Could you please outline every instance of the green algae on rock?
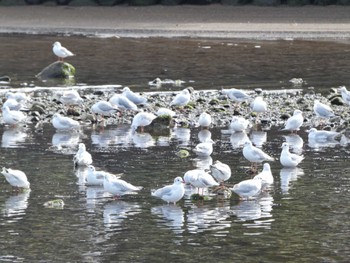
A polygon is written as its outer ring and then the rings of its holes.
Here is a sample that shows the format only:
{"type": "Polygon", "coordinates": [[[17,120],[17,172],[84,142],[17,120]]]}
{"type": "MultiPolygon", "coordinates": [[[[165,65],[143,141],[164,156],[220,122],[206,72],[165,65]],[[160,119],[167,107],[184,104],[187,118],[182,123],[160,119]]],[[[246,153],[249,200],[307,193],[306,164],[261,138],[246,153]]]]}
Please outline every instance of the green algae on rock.
{"type": "Polygon", "coordinates": [[[75,69],[72,65],[66,62],[56,61],[45,68],[38,74],[35,76],[43,80],[56,79],[70,79],[74,78],[76,70],[75,69]]]}

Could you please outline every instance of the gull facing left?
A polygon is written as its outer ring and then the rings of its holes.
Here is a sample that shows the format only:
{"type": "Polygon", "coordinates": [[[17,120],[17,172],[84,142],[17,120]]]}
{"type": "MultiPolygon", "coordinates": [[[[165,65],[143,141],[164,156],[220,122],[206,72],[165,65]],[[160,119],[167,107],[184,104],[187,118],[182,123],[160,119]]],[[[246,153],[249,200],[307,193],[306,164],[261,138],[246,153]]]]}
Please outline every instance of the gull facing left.
{"type": "Polygon", "coordinates": [[[53,45],[53,53],[58,57],[58,61],[62,61],[63,63],[63,59],[67,57],[74,56],[74,54],[70,51],[61,45],[61,43],[57,41],[53,45]]]}

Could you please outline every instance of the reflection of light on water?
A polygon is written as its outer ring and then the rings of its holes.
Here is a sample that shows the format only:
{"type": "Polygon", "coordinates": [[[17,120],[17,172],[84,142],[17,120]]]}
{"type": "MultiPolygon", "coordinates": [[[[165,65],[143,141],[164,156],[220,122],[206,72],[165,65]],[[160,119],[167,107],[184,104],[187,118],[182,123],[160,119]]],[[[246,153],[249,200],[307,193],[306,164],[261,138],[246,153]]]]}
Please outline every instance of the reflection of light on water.
{"type": "Polygon", "coordinates": [[[251,131],[251,133],[249,135],[251,142],[257,147],[262,147],[265,142],[266,144],[267,138],[267,132],[261,131],[251,131]]]}
{"type": "Polygon", "coordinates": [[[135,132],[132,137],[132,140],[136,148],[137,147],[142,148],[146,148],[150,147],[155,146],[155,141],[152,136],[148,133],[141,133],[135,132]]]}
{"type": "Polygon", "coordinates": [[[27,137],[27,135],[26,133],[22,131],[22,127],[13,127],[15,128],[11,128],[4,130],[2,137],[1,147],[7,148],[10,147],[20,147],[20,144],[24,142],[27,137]]]}
{"type": "Polygon", "coordinates": [[[5,202],[2,211],[5,217],[9,218],[7,222],[11,223],[16,222],[21,219],[22,219],[25,214],[25,210],[27,209],[28,205],[28,199],[30,195],[30,190],[25,190],[25,191],[9,197],[5,202]]]}
{"type": "Polygon", "coordinates": [[[179,234],[183,232],[184,230],[183,225],[184,227],[184,214],[183,210],[179,206],[169,204],[171,205],[165,205],[154,207],[151,210],[152,214],[158,215],[159,216],[163,218],[165,220],[158,220],[160,224],[170,228],[172,230],[176,233],[179,234]]]}

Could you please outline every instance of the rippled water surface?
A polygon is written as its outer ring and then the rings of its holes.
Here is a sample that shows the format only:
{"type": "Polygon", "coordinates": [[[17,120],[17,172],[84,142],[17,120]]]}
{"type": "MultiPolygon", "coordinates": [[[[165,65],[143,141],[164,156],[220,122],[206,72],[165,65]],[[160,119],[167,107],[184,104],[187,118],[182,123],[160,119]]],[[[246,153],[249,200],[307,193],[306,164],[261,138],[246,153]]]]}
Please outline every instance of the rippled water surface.
{"type": "MultiPolygon", "coordinates": [[[[198,142],[199,128],[171,128],[168,136],[153,136],[147,133],[131,133],[129,124],[109,125],[105,127],[85,125],[79,133],[56,132],[49,123],[38,129],[32,124],[15,128],[0,126],[1,142],[0,165],[25,171],[31,183],[31,192],[15,193],[4,179],[0,176],[0,261],[19,262],[37,261],[56,262],[164,262],[165,258],[170,262],[196,262],[200,261],[235,262],[346,262],[350,257],[349,221],[350,183],[348,172],[349,147],[345,136],[340,142],[319,145],[310,144],[304,128],[296,135],[290,135],[274,127],[268,130],[254,129],[247,134],[230,134],[225,126],[210,129],[215,142],[214,151],[210,158],[198,159],[191,151],[198,142]],[[234,196],[227,200],[218,200],[192,201],[187,197],[176,205],[168,205],[150,195],[151,190],[172,182],[174,177],[181,176],[188,170],[197,167],[207,168],[215,159],[229,164],[232,170],[231,185],[251,176],[246,172],[250,165],[242,155],[242,142],[248,138],[278,159],[282,141],[294,141],[295,151],[305,154],[305,160],[295,169],[282,168],[278,161],[271,163],[275,182],[271,190],[263,193],[254,201],[240,201],[234,196]],[[92,187],[83,185],[86,169],[74,169],[72,158],[79,142],[84,142],[91,153],[97,169],[115,173],[123,173],[123,179],[145,188],[138,194],[125,196],[115,200],[106,195],[101,187],[92,187]],[[44,208],[43,202],[61,197],[65,203],[64,209],[44,208]],[[175,153],[181,148],[186,148],[192,154],[187,158],[180,158],[175,153]]],[[[290,41],[258,42],[181,39],[97,39],[92,38],[27,36],[1,36],[0,41],[2,56],[0,63],[0,75],[10,75],[14,81],[4,85],[3,89],[22,87],[24,82],[31,86],[48,84],[38,82],[33,76],[55,59],[51,53],[51,43],[58,39],[78,55],[68,60],[77,68],[77,85],[87,85],[93,89],[93,85],[118,84],[132,86],[140,90],[153,90],[147,83],[157,77],[184,80],[198,89],[240,86],[247,88],[281,88],[290,86],[289,80],[295,76],[308,82],[302,88],[312,86],[325,90],[330,87],[349,84],[349,43],[290,41]]],[[[157,89],[182,89],[168,85],[157,89]]]]}

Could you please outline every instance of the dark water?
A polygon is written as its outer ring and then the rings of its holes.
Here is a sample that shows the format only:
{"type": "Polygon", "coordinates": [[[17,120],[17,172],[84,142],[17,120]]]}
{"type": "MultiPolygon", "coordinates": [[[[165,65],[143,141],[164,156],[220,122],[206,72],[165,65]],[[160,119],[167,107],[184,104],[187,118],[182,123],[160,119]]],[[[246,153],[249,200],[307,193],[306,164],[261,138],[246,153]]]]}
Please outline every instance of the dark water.
{"type": "MultiPolygon", "coordinates": [[[[350,82],[350,77],[348,73],[350,46],[348,40],[341,43],[330,42],[298,41],[283,40],[279,41],[261,41],[251,42],[236,40],[161,39],[156,38],[142,39],[135,39],[68,37],[20,36],[14,37],[0,36],[0,48],[1,52],[0,75],[10,75],[16,84],[33,82],[39,86],[46,85],[36,81],[35,75],[40,72],[43,68],[56,60],[52,52],[52,42],[57,41],[78,55],[66,60],[76,67],[76,84],[96,85],[117,84],[130,86],[137,90],[149,89],[148,82],[158,77],[161,79],[182,80],[196,89],[217,89],[223,87],[255,88],[272,89],[291,86],[290,79],[295,78],[301,78],[306,82],[305,87],[314,87],[319,90],[323,90],[333,86],[345,85],[350,82]]],[[[162,89],[181,89],[176,87],[163,85],[162,89]]]]}
{"type": "MultiPolygon", "coordinates": [[[[293,139],[306,158],[297,169],[283,169],[278,161],[271,164],[275,182],[271,191],[262,193],[257,200],[240,202],[234,198],[224,201],[216,199],[200,202],[184,199],[176,205],[167,205],[150,195],[150,190],[170,183],[176,177],[197,166],[206,167],[213,161],[219,160],[230,165],[232,171],[231,184],[250,177],[246,172],[250,164],[242,156],[241,142],[245,138],[228,133],[226,127],[211,129],[212,137],[216,142],[212,156],[206,160],[197,159],[195,155],[182,159],[174,154],[182,147],[191,151],[198,142],[199,129],[173,128],[168,136],[153,137],[148,134],[131,134],[129,125],[108,126],[104,128],[87,125],[78,133],[58,133],[49,124],[45,124],[41,130],[32,125],[16,128],[0,126],[1,142],[0,166],[11,167],[25,171],[31,183],[31,192],[15,194],[1,176],[0,178],[0,261],[21,262],[150,262],[195,262],[201,260],[223,262],[346,262],[350,259],[349,219],[350,184],[348,163],[349,147],[346,141],[316,147],[309,144],[304,129],[297,136],[289,136],[275,128],[266,131],[254,130],[245,135],[275,157],[279,157],[281,142],[293,139]],[[101,188],[82,185],[85,170],[74,170],[72,159],[79,142],[84,142],[91,153],[97,169],[123,174],[125,180],[145,188],[137,195],[125,196],[118,200],[107,198],[101,188]],[[44,202],[61,197],[65,203],[64,209],[50,209],[43,206],[44,202]]],[[[68,60],[78,68],[77,82],[91,85],[119,84],[139,87],[144,90],[149,89],[147,83],[156,77],[192,81],[196,89],[224,86],[265,87],[275,88],[290,85],[288,80],[294,77],[301,77],[311,85],[324,88],[346,84],[348,80],[348,43],[307,42],[289,41],[255,43],[231,41],[239,46],[231,46],[221,41],[145,39],[122,40],[118,39],[61,38],[61,42],[80,55],[68,60]],[[93,63],[96,75],[90,74],[93,63]],[[221,54],[224,49],[235,53],[221,54]],[[208,50],[199,46],[212,46],[208,50]]],[[[0,71],[14,78],[13,88],[21,83],[34,81],[33,75],[54,60],[51,50],[52,37],[19,37],[2,37],[0,42],[3,58],[0,62],[0,71]]]]}

